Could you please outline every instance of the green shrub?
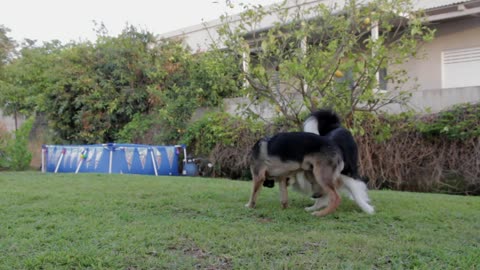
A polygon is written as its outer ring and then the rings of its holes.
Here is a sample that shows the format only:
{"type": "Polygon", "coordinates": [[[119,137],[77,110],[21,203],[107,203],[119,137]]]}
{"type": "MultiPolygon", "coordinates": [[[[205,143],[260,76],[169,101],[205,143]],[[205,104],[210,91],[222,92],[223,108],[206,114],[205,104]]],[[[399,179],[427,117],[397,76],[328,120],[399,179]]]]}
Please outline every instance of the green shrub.
{"type": "Polygon", "coordinates": [[[138,113],[133,116],[131,121],[127,124],[118,132],[117,137],[117,142],[126,143],[153,143],[148,141],[150,136],[145,135],[150,133],[155,122],[154,115],[147,115],[138,113]]]}
{"type": "Polygon", "coordinates": [[[215,112],[205,114],[202,118],[188,126],[180,142],[187,145],[195,155],[201,155],[208,156],[216,145],[220,145],[232,147],[234,146],[243,139],[246,132],[257,133],[262,130],[264,125],[257,121],[247,120],[236,117],[224,112],[215,112]]]}
{"type": "Polygon", "coordinates": [[[29,168],[30,163],[32,159],[32,153],[28,151],[29,136],[34,120],[29,118],[14,134],[16,136],[2,136],[0,148],[0,169],[5,170],[11,170],[16,171],[25,170],[29,168]]]}
{"type": "Polygon", "coordinates": [[[194,112],[199,106],[199,102],[196,90],[187,87],[183,88],[177,87],[171,87],[169,94],[162,95],[162,99],[165,105],[158,111],[158,121],[160,128],[158,136],[158,140],[163,144],[176,144],[184,132],[185,129],[194,112]]]}
{"type": "Polygon", "coordinates": [[[219,177],[227,177],[233,179],[249,179],[248,155],[253,144],[261,137],[266,135],[266,127],[264,123],[257,121],[242,118],[230,115],[224,112],[208,113],[198,120],[188,126],[182,138],[181,143],[186,144],[190,152],[197,157],[207,157],[213,163],[213,175],[219,177]]]}
{"type": "Polygon", "coordinates": [[[465,140],[471,138],[480,137],[480,103],[478,104],[463,104],[457,105],[448,110],[443,111],[437,114],[430,115],[418,123],[417,127],[420,132],[430,138],[439,137],[445,137],[452,140],[465,140]]]}

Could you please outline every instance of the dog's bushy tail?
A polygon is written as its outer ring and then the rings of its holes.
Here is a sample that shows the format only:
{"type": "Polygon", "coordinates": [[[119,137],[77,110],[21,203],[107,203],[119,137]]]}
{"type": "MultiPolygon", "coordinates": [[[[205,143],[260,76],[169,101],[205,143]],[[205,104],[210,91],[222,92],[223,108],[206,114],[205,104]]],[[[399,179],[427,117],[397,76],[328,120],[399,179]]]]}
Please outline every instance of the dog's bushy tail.
{"type": "Polygon", "coordinates": [[[340,176],[342,180],[344,185],[349,192],[353,199],[360,208],[365,212],[369,214],[373,214],[375,211],[374,212],[374,208],[370,203],[370,199],[367,192],[367,187],[365,183],[361,181],[357,180],[354,179],[345,175],[340,176]]]}

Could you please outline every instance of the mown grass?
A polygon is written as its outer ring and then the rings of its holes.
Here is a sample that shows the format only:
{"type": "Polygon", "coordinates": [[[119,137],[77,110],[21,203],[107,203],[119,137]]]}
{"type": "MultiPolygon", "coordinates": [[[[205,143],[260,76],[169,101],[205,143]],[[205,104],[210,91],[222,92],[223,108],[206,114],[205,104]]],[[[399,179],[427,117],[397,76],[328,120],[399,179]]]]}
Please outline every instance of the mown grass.
{"type": "Polygon", "coordinates": [[[278,195],[278,188],[261,190],[257,208],[253,210],[244,208],[249,195],[251,183],[218,179],[122,175],[70,174],[45,174],[30,172],[26,173],[0,173],[0,269],[256,269],[480,269],[480,198],[445,195],[384,191],[372,191],[371,196],[377,212],[374,216],[363,214],[349,199],[344,199],[340,208],[334,215],[318,218],[307,213],[302,209],[311,204],[310,199],[290,191],[290,209],[281,210],[278,195]]]}

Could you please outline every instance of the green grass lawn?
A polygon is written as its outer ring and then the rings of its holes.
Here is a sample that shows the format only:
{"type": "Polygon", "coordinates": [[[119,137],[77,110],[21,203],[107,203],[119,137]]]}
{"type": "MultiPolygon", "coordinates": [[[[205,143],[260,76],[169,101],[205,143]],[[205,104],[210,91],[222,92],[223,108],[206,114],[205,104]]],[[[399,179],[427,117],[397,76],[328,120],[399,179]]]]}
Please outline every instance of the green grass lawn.
{"type": "Polygon", "coordinates": [[[290,208],[285,210],[280,207],[278,187],[262,190],[255,210],[244,208],[252,183],[219,179],[122,175],[72,174],[45,174],[30,172],[26,173],[0,173],[0,269],[248,269],[413,269],[480,269],[480,197],[470,197],[386,191],[374,191],[370,193],[377,212],[373,217],[363,213],[346,197],[335,214],[322,218],[314,217],[302,209],[312,203],[311,199],[290,191],[290,208]]]}

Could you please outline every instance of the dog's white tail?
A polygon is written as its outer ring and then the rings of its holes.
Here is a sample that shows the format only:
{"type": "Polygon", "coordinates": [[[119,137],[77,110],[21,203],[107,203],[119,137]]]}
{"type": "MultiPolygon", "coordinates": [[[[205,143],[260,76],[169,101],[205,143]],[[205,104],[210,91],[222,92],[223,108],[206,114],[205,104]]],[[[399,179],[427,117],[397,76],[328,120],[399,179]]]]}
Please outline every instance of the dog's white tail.
{"type": "Polygon", "coordinates": [[[349,192],[352,196],[357,205],[365,212],[369,214],[373,214],[374,212],[374,207],[369,204],[370,200],[368,196],[367,189],[368,191],[366,184],[360,180],[356,180],[352,178],[345,175],[340,176],[343,182],[344,186],[349,192]]]}
{"type": "Polygon", "coordinates": [[[305,132],[313,133],[319,135],[318,124],[318,122],[316,118],[312,116],[306,119],[304,123],[303,130],[305,132]]]}

